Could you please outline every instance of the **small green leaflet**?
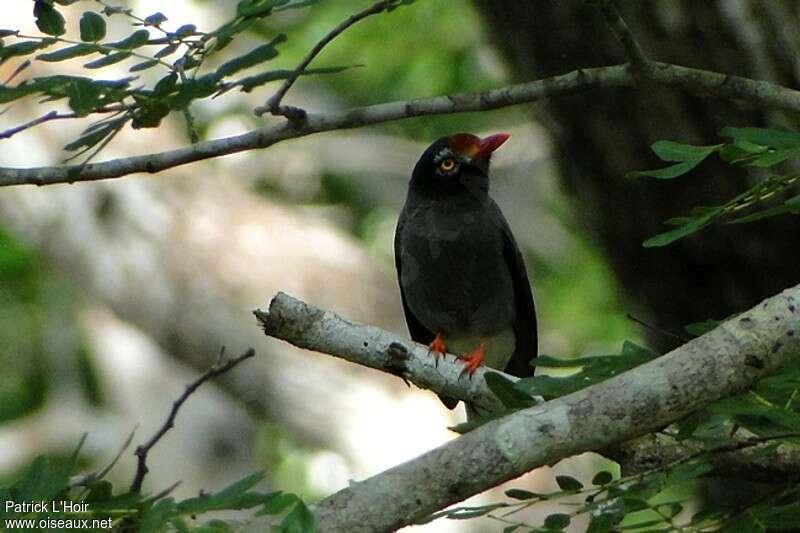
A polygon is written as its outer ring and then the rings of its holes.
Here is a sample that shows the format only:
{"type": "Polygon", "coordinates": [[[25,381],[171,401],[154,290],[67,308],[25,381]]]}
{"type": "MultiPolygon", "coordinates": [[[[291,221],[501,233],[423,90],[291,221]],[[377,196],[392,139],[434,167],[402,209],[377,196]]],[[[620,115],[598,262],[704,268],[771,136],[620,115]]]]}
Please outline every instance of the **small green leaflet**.
{"type": "Polygon", "coordinates": [[[235,58],[222,64],[217,71],[217,75],[220,77],[228,76],[242,70],[259,64],[274,58],[278,56],[278,50],[274,47],[278,44],[286,40],[285,35],[280,34],[270,42],[260,46],[241,56],[235,58]]]}
{"type": "Polygon", "coordinates": [[[79,24],[80,28],[80,36],[82,41],[87,42],[97,42],[103,39],[106,34],[106,23],[104,18],[95,12],[87,11],[82,16],[79,24]]]}
{"type": "Polygon", "coordinates": [[[46,34],[54,36],[60,36],[66,32],[65,21],[63,17],[49,2],[37,0],[34,5],[33,13],[36,18],[36,25],[40,31],[46,34]]]}
{"type": "Polygon", "coordinates": [[[542,396],[546,399],[558,397],[571,393],[620,374],[653,359],[658,355],[648,349],[626,340],[619,355],[608,355],[592,356],[569,359],[561,359],[543,355],[536,358],[536,366],[542,368],[581,368],[578,372],[562,377],[539,375],[521,380],[515,384],[515,388],[520,391],[532,396],[542,396]]]}
{"type": "Polygon", "coordinates": [[[732,138],[737,143],[749,143],[750,146],[758,146],[767,147],[775,149],[788,148],[800,148],[800,133],[789,130],[751,127],[738,128],[734,127],[725,127],[720,132],[720,136],[732,138]]]}
{"type": "Polygon", "coordinates": [[[694,168],[710,155],[724,146],[723,144],[704,146],[697,146],[662,140],[654,143],[651,147],[654,153],[661,159],[668,162],[677,162],[677,164],[665,168],[630,172],[626,176],[630,178],[641,177],[652,177],[660,179],[671,179],[685,174],[694,168]]]}
{"type": "Polygon", "coordinates": [[[88,69],[96,69],[106,67],[125,60],[132,54],[127,51],[122,51],[120,52],[116,52],[84,64],[84,67],[88,69]]]}
{"type": "Polygon", "coordinates": [[[63,48],[62,48],[53,52],[45,53],[36,56],[37,60],[48,62],[56,62],[74,58],[77,57],[88,55],[97,51],[96,46],[89,44],[79,44],[63,48]]]}

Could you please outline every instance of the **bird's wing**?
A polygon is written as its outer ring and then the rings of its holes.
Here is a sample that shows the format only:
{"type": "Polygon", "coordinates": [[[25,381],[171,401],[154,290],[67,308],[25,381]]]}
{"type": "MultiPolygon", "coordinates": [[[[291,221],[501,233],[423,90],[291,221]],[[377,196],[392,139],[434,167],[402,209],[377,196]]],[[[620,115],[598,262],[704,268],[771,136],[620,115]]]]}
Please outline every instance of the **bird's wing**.
{"type": "Polygon", "coordinates": [[[515,337],[515,349],[506,367],[504,372],[520,377],[529,377],[533,375],[534,368],[529,362],[538,355],[538,340],[536,315],[533,297],[523,258],[521,253],[508,224],[502,216],[503,224],[503,254],[512,278],[515,300],[515,315],[512,324],[515,337]]]}
{"type": "Polygon", "coordinates": [[[412,339],[417,342],[423,344],[428,344],[434,339],[435,334],[427,329],[414,315],[407,304],[401,279],[402,272],[400,246],[400,242],[403,226],[403,217],[401,216],[397,224],[394,246],[395,261],[403,308],[408,329],[412,339]]]}
{"type": "MultiPolygon", "coordinates": [[[[402,213],[397,225],[394,244],[395,263],[403,308],[407,325],[411,338],[416,342],[427,345],[431,343],[435,337],[435,334],[426,328],[415,316],[407,304],[401,279],[402,273],[400,246],[399,241],[400,241],[404,218],[403,219],[402,213]]],[[[458,400],[448,397],[438,396],[447,408],[452,409],[458,404],[458,400]]]]}

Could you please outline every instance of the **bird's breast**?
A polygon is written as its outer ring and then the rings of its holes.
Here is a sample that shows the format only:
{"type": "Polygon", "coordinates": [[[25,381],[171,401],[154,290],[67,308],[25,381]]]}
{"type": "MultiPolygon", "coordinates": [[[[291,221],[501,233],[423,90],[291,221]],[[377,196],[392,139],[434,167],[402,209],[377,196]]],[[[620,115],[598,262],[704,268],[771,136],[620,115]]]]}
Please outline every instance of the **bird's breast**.
{"type": "Polygon", "coordinates": [[[403,234],[399,236],[402,267],[400,277],[407,303],[414,315],[430,330],[452,335],[486,335],[493,334],[507,327],[513,318],[514,299],[511,275],[503,255],[502,225],[483,209],[448,209],[433,205],[420,208],[408,213],[403,225],[403,234]]]}

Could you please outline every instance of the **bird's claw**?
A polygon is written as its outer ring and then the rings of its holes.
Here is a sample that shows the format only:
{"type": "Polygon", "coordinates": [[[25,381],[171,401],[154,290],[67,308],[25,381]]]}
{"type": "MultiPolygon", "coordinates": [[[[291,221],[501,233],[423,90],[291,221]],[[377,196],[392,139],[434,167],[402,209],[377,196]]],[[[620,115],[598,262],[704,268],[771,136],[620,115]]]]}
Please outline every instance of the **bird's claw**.
{"type": "Polygon", "coordinates": [[[459,355],[459,359],[464,360],[464,367],[462,370],[461,375],[467,374],[471,377],[477,369],[483,362],[485,358],[485,344],[482,342],[471,352],[459,355]]]}
{"type": "Polygon", "coordinates": [[[433,355],[435,362],[435,366],[438,367],[439,357],[444,355],[448,351],[441,332],[438,332],[432,342],[428,346],[428,351],[429,355],[433,355]]]}

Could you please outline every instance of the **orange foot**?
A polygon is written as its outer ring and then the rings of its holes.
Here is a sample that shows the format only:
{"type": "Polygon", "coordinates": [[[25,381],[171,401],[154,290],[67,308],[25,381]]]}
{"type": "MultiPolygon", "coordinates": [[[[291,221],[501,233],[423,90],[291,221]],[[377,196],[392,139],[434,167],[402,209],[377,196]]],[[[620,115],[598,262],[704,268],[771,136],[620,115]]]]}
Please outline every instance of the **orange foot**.
{"type": "Polygon", "coordinates": [[[471,352],[459,355],[459,358],[465,362],[462,374],[466,373],[471,376],[482,363],[485,358],[485,342],[480,342],[476,348],[471,352]]]}
{"type": "Polygon", "coordinates": [[[437,366],[439,357],[443,355],[447,352],[447,348],[445,343],[441,332],[438,332],[435,337],[428,346],[430,355],[431,354],[434,356],[437,366]]]}

